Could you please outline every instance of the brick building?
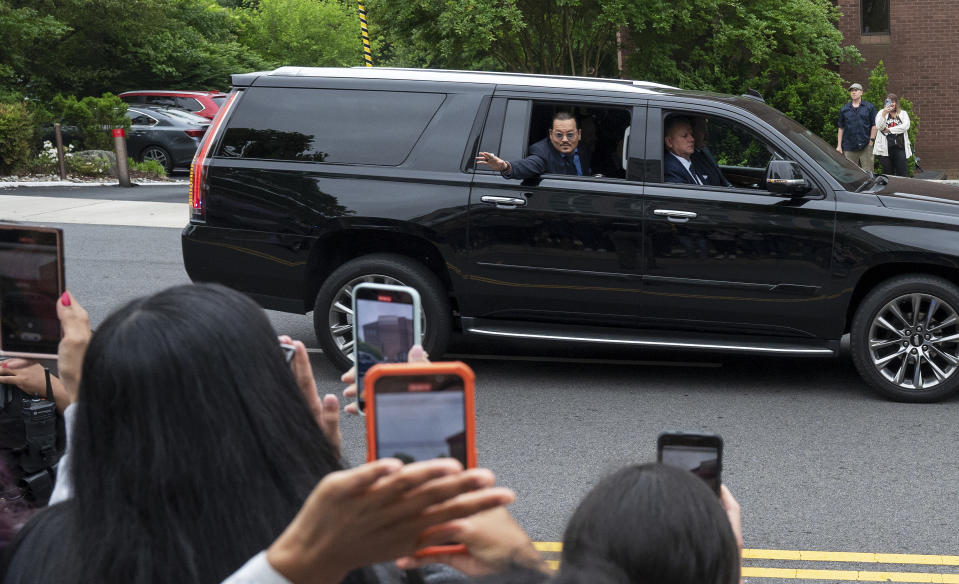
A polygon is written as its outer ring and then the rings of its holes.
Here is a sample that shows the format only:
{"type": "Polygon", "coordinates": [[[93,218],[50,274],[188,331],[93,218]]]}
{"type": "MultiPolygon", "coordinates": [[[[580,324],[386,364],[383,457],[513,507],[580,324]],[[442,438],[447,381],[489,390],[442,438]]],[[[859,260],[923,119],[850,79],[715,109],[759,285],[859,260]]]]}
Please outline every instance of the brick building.
{"type": "Polygon", "coordinates": [[[839,25],[845,44],[856,45],[864,58],[864,63],[855,66],[843,63],[839,72],[846,81],[867,85],[869,72],[882,60],[888,73],[887,90],[914,102],[914,113],[920,117],[920,128],[917,140],[917,149],[923,169],[945,171],[949,178],[959,178],[959,116],[956,111],[959,100],[959,27],[955,18],[959,11],[959,0],[837,0],[842,15],[839,25]]]}

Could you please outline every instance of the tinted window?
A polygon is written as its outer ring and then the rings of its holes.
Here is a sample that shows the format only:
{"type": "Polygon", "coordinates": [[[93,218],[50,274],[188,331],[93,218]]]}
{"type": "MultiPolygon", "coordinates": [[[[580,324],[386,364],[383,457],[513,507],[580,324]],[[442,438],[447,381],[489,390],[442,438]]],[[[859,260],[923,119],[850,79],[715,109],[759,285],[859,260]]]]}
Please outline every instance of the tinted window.
{"type": "Polygon", "coordinates": [[[177,105],[175,97],[171,96],[145,96],[145,103],[149,105],[159,106],[163,106],[176,107],[177,105]]]}
{"type": "Polygon", "coordinates": [[[864,34],[886,34],[890,32],[889,0],[861,0],[861,9],[862,25],[861,32],[864,34]]]}
{"type": "Polygon", "coordinates": [[[445,94],[404,92],[265,88],[251,88],[245,92],[225,134],[218,155],[228,157],[366,164],[396,166],[404,161],[445,98],[445,94]]]}
{"type": "Polygon", "coordinates": [[[226,96],[213,96],[215,97],[211,97],[212,101],[219,107],[222,107],[226,100],[226,96]]]}
{"type": "Polygon", "coordinates": [[[182,97],[177,97],[176,102],[177,106],[190,112],[199,111],[203,109],[202,104],[198,100],[194,98],[182,97]]]}
{"type": "Polygon", "coordinates": [[[157,123],[157,120],[140,112],[133,110],[128,110],[125,115],[131,119],[131,125],[145,125],[149,126],[157,123]]]}

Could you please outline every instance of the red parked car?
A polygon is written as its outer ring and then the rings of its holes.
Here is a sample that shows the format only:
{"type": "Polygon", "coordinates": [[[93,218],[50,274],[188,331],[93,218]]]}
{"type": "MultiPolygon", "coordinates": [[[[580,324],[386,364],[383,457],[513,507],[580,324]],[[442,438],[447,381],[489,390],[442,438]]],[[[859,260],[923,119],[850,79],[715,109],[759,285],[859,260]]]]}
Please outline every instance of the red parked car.
{"type": "Polygon", "coordinates": [[[217,91],[154,90],[126,91],[118,95],[123,101],[132,105],[160,107],[170,107],[183,110],[210,119],[214,118],[220,105],[226,100],[227,94],[217,91]]]}

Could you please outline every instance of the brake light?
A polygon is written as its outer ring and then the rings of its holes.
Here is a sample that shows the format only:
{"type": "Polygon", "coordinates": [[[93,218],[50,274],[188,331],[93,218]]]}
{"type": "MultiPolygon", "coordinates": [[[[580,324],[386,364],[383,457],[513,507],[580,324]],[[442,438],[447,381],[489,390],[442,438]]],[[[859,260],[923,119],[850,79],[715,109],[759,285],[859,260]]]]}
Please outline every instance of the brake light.
{"type": "Polygon", "coordinates": [[[221,123],[226,117],[238,93],[233,92],[228,98],[224,106],[220,108],[207,130],[191,164],[190,171],[190,191],[189,200],[191,213],[190,220],[201,221],[205,220],[205,214],[206,210],[204,196],[205,187],[204,182],[206,168],[209,163],[208,154],[221,123]]]}
{"type": "Polygon", "coordinates": [[[205,127],[204,129],[195,129],[183,130],[187,135],[191,137],[199,137],[203,136],[206,131],[205,127]]]}

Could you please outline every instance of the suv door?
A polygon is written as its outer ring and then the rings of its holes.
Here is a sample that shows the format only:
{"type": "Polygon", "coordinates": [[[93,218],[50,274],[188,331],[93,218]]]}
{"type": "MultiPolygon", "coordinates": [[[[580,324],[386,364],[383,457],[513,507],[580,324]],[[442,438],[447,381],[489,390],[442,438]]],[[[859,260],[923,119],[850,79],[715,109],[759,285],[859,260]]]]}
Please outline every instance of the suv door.
{"type": "MultiPolygon", "coordinates": [[[[468,293],[461,304],[465,316],[622,325],[624,318],[635,320],[641,283],[642,245],[642,188],[637,176],[628,176],[629,159],[642,160],[642,131],[622,131],[622,144],[627,150],[620,177],[549,175],[523,181],[506,178],[482,165],[476,168],[470,196],[469,227],[468,293]]],[[[522,159],[530,142],[546,137],[546,133],[530,136],[529,130],[533,100],[524,97],[494,98],[479,149],[507,159],[522,159]]],[[[576,102],[580,107],[621,113],[629,128],[645,127],[645,111],[641,105],[610,101],[585,103],[577,95],[576,102]]],[[[569,101],[557,101],[555,95],[551,100],[537,100],[538,107],[560,107],[569,101]]]]}
{"type": "Polygon", "coordinates": [[[796,149],[774,130],[750,116],[708,107],[649,107],[647,149],[652,167],[661,174],[647,177],[646,192],[645,299],[641,310],[645,321],[659,328],[760,333],[793,336],[815,332],[834,312],[823,307],[830,272],[836,210],[835,194],[816,183],[807,167],[802,173],[817,186],[804,196],[777,195],[763,188],[765,167],[770,159],[799,159],[790,154],[796,149]],[[709,118],[709,147],[731,186],[662,183],[662,157],[672,155],[664,150],[663,121],[670,114],[709,118]]]}

